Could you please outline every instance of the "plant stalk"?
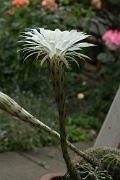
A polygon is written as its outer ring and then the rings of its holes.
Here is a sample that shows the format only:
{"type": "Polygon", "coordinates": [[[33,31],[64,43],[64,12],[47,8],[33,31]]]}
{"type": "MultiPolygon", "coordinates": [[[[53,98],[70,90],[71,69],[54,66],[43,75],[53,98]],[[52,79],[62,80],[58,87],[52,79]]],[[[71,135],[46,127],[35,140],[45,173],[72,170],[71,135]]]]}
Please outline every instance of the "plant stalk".
{"type": "MultiPolygon", "coordinates": [[[[13,116],[17,117],[22,120],[34,126],[39,128],[39,127],[46,132],[52,135],[59,140],[60,140],[60,134],[58,133],[54,130],[43,123],[28,112],[23,108],[17,104],[14,100],[7,95],[1,92],[0,93],[0,108],[13,116]]],[[[98,161],[94,158],[88,155],[84,152],[80,150],[68,141],[65,142],[67,142],[67,146],[72,150],[78,155],[94,166],[98,166],[98,161]]]]}
{"type": "Polygon", "coordinates": [[[61,146],[63,157],[67,167],[69,173],[72,180],[80,180],[80,176],[77,172],[77,171],[73,165],[71,161],[71,159],[68,152],[66,138],[66,120],[65,103],[64,85],[64,66],[63,62],[60,61],[55,59],[51,62],[52,61],[47,61],[49,62],[48,65],[49,69],[52,79],[53,86],[53,90],[56,102],[58,111],[59,113],[59,122],[60,138],[61,146]]]}

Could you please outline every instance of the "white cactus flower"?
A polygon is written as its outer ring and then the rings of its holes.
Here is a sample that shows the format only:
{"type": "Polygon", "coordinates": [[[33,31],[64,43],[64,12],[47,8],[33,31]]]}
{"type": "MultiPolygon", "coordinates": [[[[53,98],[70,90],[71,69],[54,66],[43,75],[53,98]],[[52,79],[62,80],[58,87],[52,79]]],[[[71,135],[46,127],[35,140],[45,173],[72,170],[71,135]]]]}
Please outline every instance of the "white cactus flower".
{"type": "Polygon", "coordinates": [[[76,60],[76,57],[82,58],[82,59],[86,58],[90,58],[89,57],[81,53],[82,48],[91,46],[95,46],[94,45],[86,42],[79,42],[82,40],[90,36],[88,35],[83,32],[77,32],[76,30],[66,31],[61,31],[58,29],[57,29],[54,31],[50,30],[46,30],[43,28],[39,28],[39,30],[34,29],[30,29],[28,32],[24,32],[21,36],[23,38],[20,42],[24,43],[24,48],[22,49],[25,53],[26,51],[26,59],[30,56],[34,54],[36,54],[36,59],[37,59],[41,56],[42,58],[41,63],[42,65],[44,61],[48,59],[52,60],[50,61],[57,59],[64,62],[64,63],[68,68],[69,66],[68,60],[69,61],[71,60],[74,61],[78,64],[76,60]]]}

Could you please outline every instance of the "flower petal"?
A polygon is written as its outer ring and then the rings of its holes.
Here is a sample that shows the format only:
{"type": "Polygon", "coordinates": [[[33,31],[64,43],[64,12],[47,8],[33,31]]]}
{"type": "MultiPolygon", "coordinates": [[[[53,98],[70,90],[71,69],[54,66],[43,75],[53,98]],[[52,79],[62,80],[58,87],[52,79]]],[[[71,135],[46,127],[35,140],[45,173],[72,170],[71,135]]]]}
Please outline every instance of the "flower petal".
{"type": "Polygon", "coordinates": [[[36,59],[38,59],[41,55],[42,57],[41,64],[43,64],[45,60],[49,59],[48,58],[52,61],[53,58],[63,61],[66,66],[69,67],[68,59],[76,62],[77,64],[76,57],[83,59],[85,58],[89,58],[89,57],[81,53],[82,48],[91,46],[95,46],[94,45],[86,42],[80,42],[80,41],[85,39],[90,36],[88,35],[83,32],[77,32],[76,30],[66,31],[60,31],[59,29],[55,29],[55,31],[50,30],[46,30],[43,28],[39,28],[39,30],[33,29],[29,29],[29,31],[23,33],[23,35],[19,36],[23,39],[18,42],[23,43],[23,48],[22,50],[27,53],[25,54],[27,55],[25,59],[32,55],[32,54],[36,54],[36,59]]]}

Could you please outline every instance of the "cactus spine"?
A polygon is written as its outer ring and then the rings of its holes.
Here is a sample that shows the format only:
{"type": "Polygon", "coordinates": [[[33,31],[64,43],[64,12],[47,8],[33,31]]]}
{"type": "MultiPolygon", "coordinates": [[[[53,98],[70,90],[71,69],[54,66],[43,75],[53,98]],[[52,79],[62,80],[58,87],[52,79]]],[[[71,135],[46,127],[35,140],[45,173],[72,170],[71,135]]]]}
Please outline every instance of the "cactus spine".
{"type": "Polygon", "coordinates": [[[108,173],[113,179],[114,180],[120,180],[120,150],[114,148],[108,147],[98,147],[96,148],[91,148],[85,151],[87,154],[95,158],[99,164],[99,166],[98,166],[100,170],[106,170],[108,173]]]}
{"type": "Polygon", "coordinates": [[[114,180],[120,180],[120,156],[113,154],[109,154],[105,155],[101,160],[101,164],[100,162],[101,168],[102,169],[108,170],[106,171],[112,176],[114,180]]]}

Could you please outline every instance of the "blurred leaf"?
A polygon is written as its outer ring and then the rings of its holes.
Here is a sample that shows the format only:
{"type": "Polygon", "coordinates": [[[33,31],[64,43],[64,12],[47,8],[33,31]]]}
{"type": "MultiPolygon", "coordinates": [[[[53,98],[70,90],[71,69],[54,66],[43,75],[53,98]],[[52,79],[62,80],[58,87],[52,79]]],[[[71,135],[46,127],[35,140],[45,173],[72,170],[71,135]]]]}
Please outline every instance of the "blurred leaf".
{"type": "Polygon", "coordinates": [[[104,63],[108,63],[116,61],[115,60],[115,58],[113,54],[109,52],[110,53],[102,53],[98,54],[97,59],[104,63]]]}

